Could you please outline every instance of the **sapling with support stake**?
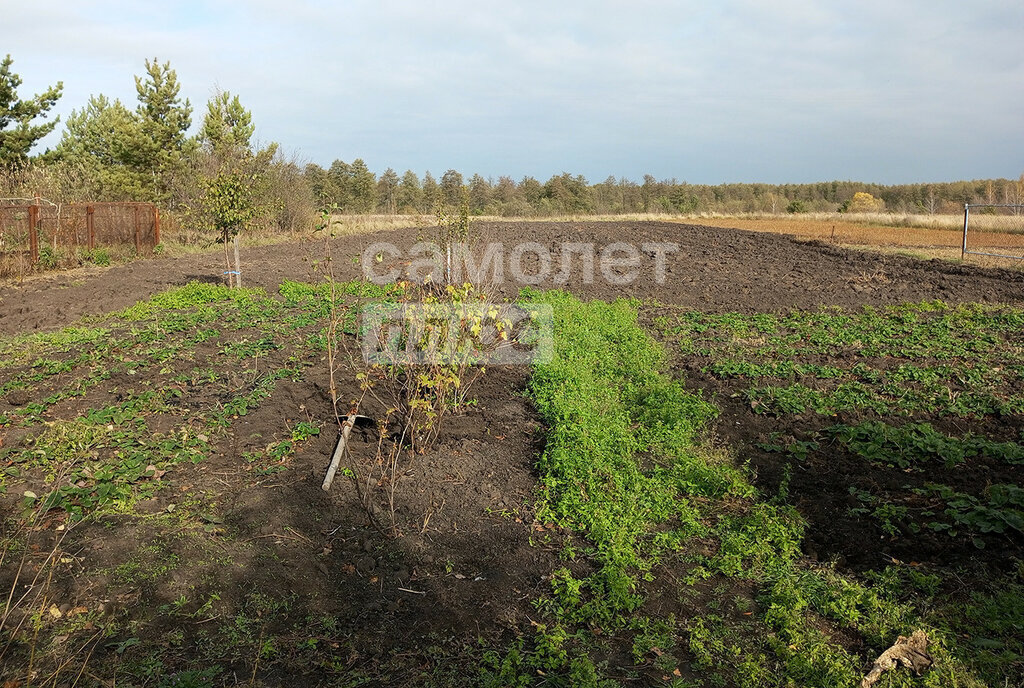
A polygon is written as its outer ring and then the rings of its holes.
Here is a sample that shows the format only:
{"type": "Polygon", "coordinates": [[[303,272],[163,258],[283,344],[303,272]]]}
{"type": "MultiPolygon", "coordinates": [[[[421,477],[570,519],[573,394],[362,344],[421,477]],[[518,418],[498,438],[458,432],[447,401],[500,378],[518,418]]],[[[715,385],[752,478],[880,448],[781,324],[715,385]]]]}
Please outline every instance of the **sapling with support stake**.
{"type": "Polygon", "coordinates": [[[437,225],[437,235],[438,243],[445,253],[444,277],[444,284],[452,284],[452,275],[453,245],[467,242],[470,234],[469,199],[467,190],[463,187],[462,194],[462,200],[457,209],[453,209],[445,205],[443,201],[439,200],[435,208],[435,214],[437,225]]]}
{"type": "Polygon", "coordinates": [[[324,231],[324,258],[315,265],[323,273],[327,309],[324,331],[330,398],[340,431],[321,489],[330,490],[338,471],[351,479],[371,523],[387,536],[400,537],[403,531],[397,516],[398,483],[409,474],[416,457],[432,449],[445,418],[467,406],[469,393],[474,381],[484,373],[488,353],[508,340],[510,327],[497,307],[483,308],[487,297],[470,282],[452,285],[454,248],[470,240],[470,216],[465,195],[460,208],[437,206],[437,239],[446,263],[436,267],[445,274],[440,282],[428,276],[422,285],[403,280],[389,287],[386,301],[376,304],[380,309],[363,310],[359,330],[363,348],[363,369],[355,376],[362,394],[343,407],[338,384],[340,349],[344,347],[345,325],[355,314],[341,304],[333,272],[330,211],[324,211],[320,231],[324,231]],[[377,435],[376,449],[353,458],[351,435],[353,425],[373,425],[377,435]],[[496,331],[497,341],[482,345],[478,335],[484,329],[496,331]],[[372,418],[360,414],[364,400],[381,410],[372,418]],[[391,336],[398,332],[403,345],[393,349],[391,336]],[[378,520],[381,513],[390,518],[389,528],[378,520]],[[352,464],[341,468],[346,452],[352,464]]]}
{"type": "Polygon", "coordinates": [[[237,288],[242,286],[239,246],[240,233],[249,222],[256,218],[260,210],[253,191],[253,180],[249,176],[238,172],[221,172],[206,181],[203,203],[221,237],[224,245],[225,267],[228,285],[237,288]],[[229,241],[233,242],[234,266],[232,270],[229,254],[229,241]]]}
{"type": "MultiPolygon", "coordinates": [[[[362,400],[352,400],[347,413],[343,413],[342,408],[339,404],[338,375],[340,369],[341,337],[347,309],[338,306],[339,294],[334,273],[331,242],[335,238],[332,229],[332,212],[337,210],[336,205],[322,212],[318,232],[323,232],[324,244],[323,260],[315,263],[314,268],[322,271],[328,289],[326,294],[328,310],[325,332],[326,358],[329,380],[329,393],[334,415],[339,427],[339,435],[325,476],[321,486],[323,491],[329,491],[340,468],[343,457],[347,454],[351,457],[349,450],[349,439],[354,425],[377,425],[377,420],[358,413],[362,400]]],[[[354,469],[347,467],[342,471],[353,483],[371,523],[384,533],[375,518],[371,497],[373,484],[376,480],[371,469],[366,471],[366,487],[354,469]]],[[[382,432],[380,444],[387,433],[382,432]]]]}
{"type": "Polygon", "coordinates": [[[352,406],[347,415],[343,415],[339,406],[337,375],[339,368],[339,335],[341,331],[345,312],[338,307],[338,296],[333,268],[331,242],[334,237],[332,230],[332,210],[338,209],[334,206],[321,214],[321,222],[317,230],[324,232],[324,259],[318,266],[324,270],[324,278],[328,286],[328,306],[329,310],[326,331],[326,349],[329,379],[329,391],[334,414],[339,426],[340,434],[321,488],[325,491],[330,490],[342,459],[347,449],[348,440],[352,429],[357,422],[373,424],[372,418],[358,414],[359,401],[353,401],[352,406]]]}

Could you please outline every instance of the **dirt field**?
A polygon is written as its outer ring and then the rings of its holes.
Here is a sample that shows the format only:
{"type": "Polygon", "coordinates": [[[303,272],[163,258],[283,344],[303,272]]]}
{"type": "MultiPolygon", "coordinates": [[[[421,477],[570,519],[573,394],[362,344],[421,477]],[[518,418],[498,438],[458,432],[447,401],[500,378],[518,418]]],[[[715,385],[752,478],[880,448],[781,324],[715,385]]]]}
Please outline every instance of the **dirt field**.
{"type": "MultiPolygon", "coordinates": [[[[511,246],[520,241],[535,241],[552,248],[554,272],[558,272],[558,245],[563,242],[594,242],[599,249],[617,241],[658,241],[679,243],[681,250],[668,256],[666,284],[653,282],[653,259],[647,256],[638,281],[620,288],[605,284],[599,274],[593,286],[570,280],[568,288],[589,298],[635,297],[708,310],[775,310],[828,304],[846,306],[935,299],[952,301],[1015,302],[1024,296],[1024,274],[1016,271],[853,251],[814,241],[806,242],[775,234],[666,223],[483,223],[474,227],[483,242],[499,241],[511,246]]],[[[195,280],[217,282],[224,271],[222,256],[215,251],[174,259],[147,259],[108,269],[90,268],[35,278],[19,286],[0,284],[0,334],[13,334],[63,326],[82,316],[120,309],[160,291],[195,280]]],[[[250,248],[243,252],[244,284],[274,290],[285,279],[302,280],[314,277],[313,262],[323,259],[323,246],[318,241],[250,248]]],[[[334,242],[335,270],[337,279],[360,278],[359,267],[353,262],[368,244],[387,240],[406,250],[417,240],[418,228],[351,236],[334,242]]],[[[505,296],[519,288],[509,284],[505,296]]],[[[561,286],[547,282],[538,287],[561,286]]]]}
{"type": "MultiPolygon", "coordinates": [[[[68,529],[56,513],[31,536],[30,563],[56,546],[70,555],[70,574],[53,581],[40,608],[69,626],[81,649],[65,648],[78,667],[87,652],[99,677],[126,672],[142,685],[184,685],[159,682],[199,658],[249,685],[322,685],[346,676],[344,685],[395,685],[413,675],[435,685],[456,685],[472,670],[480,645],[501,646],[537,624],[533,601],[543,595],[562,560],[563,534],[535,520],[536,458],[544,445],[542,423],[524,393],[528,370],[489,370],[473,393],[477,404],[445,425],[436,449],[420,457],[396,497],[403,538],[389,538],[369,522],[353,484],[341,479],[329,494],[319,488],[335,440],[327,374],[312,341],[319,329],[276,295],[284,280],[313,281],[324,246],[313,241],[243,250],[245,286],[265,288],[270,296],[243,313],[230,304],[177,332],[138,316],[95,322],[109,330],[101,339],[69,343],[53,355],[55,372],[35,381],[27,359],[0,369],[0,446],[47,448],[47,430],[101,408],[114,409],[110,428],[145,418],[119,446],[124,453],[162,437],[205,459],[168,466],[166,476],[143,472],[139,479],[166,483],[126,509],[68,529]],[[116,635],[96,640],[102,619],[119,619],[116,635]]],[[[667,223],[601,223],[488,223],[477,226],[483,241],[536,241],[553,249],[566,242],[677,242],[681,249],[668,258],[666,284],[655,283],[651,258],[632,285],[583,284],[576,274],[565,288],[589,300],[631,296],[647,302],[642,321],[653,331],[656,319],[696,309],[709,314],[761,314],[836,305],[847,309],[927,301],[1024,306],[1024,273],[863,252],[766,233],[667,223]]],[[[147,259],[108,269],[85,269],[0,287],[0,337],[45,332],[130,306],[172,287],[220,280],[224,265],[216,252],[176,259],[147,259]]],[[[822,419],[806,412],[784,419],[764,415],[742,395],[747,386],[706,372],[714,357],[687,357],[672,350],[677,341],[664,335],[674,369],[723,409],[713,433],[759,472],[758,486],[775,493],[783,481],[782,461],[757,445],[780,433],[795,441],[838,421],[854,423],[871,414],[852,412],[822,419]]],[[[876,527],[848,518],[849,485],[870,489],[863,464],[846,452],[836,465],[825,451],[794,470],[792,501],[809,522],[808,555],[823,560],[840,556],[843,568],[859,573],[877,566],[878,550],[856,542],[878,539],[876,527]]],[[[964,491],[979,483],[1016,480],[1017,469],[992,464],[972,472],[906,477],[900,467],[878,473],[874,487],[890,491],[944,477],[964,491]]],[[[406,249],[417,238],[413,229],[338,239],[333,246],[336,279],[360,278],[354,259],[373,241],[391,241],[406,249]]],[[[892,557],[935,564],[972,556],[970,541],[947,542],[937,536],[883,550],[892,557]]],[[[935,413],[922,415],[948,432],[972,429],[1009,442],[1024,429],[1019,417],[979,422],[935,413]]],[[[9,473],[1,507],[14,516],[27,489],[42,494],[50,478],[32,465],[9,473]]],[[[984,563],[1005,571],[1022,552],[1020,538],[987,536],[984,563]]],[[[670,678],[653,660],[633,680],[649,686],[670,678]]],[[[341,369],[342,399],[359,396],[354,367],[341,369]]],[[[605,660],[629,665],[630,648],[609,642],[605,660]]],[[[373,434],[359,431],[354,452],[372,446],[373,434]]],[[[14,585],[15,571],[5,563],[0,589],[14,585]]],[[[860,636],[842,639],[847,648],[864,650],[860,636]]],[[[747,586],[723,592],[731,598],[755,593],[747,586]]],[[[519,285],[505,285],[498,293],[513,298],[519,285]]]]}

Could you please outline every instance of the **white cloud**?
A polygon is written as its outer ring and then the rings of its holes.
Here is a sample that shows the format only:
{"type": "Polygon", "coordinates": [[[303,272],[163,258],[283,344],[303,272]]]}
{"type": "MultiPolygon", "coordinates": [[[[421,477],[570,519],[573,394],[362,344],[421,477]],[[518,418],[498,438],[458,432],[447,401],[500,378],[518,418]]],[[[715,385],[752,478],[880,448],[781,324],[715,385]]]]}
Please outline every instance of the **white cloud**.
{"type": "Polygon", "coordinates": [[[110,0],[5,7],[4,25],[20,27],[4,40],[30,92],[62,78],[66,85],[61,111],[81,106],[92,92],[134,101],[134,80],[147,56],[170,60],[198,112],[216,85],[238,94],[253,111],[260,138],[277,140],[319,162],[362,157],[376,170],[386,167],[545,176],[565,169],[595,178],[651,173],[697,181],[747,180],[788,181],[852,177],[883,181],[1013,175],[1024,165],[1024,142],[1017,132],[1024,109],[1024,52],[1019,49],[1024,10],[1019,2],[989,0],[979,3],[869,0],[859,4],[797,0],[732,0],[721,3],[673,2],[449,2],[441,5],[403,0],[344,2],[169,3],[150,5],[110,0]]]}

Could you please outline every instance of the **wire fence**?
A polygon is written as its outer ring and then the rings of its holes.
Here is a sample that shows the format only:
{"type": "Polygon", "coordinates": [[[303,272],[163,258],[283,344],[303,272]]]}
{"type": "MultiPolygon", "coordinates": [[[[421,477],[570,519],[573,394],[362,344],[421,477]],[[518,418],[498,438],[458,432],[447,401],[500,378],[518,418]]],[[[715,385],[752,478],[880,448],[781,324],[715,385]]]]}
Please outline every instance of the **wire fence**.
{"type": "Polygon", "coordinates": [[[0,199],[0,261],[17,261],[33,266],[40,262],[41,257],[79,248],[90,250],[102,247],[132,246],[139,255],[150,253],[160,241],[160,211],[153,203],[119,202],[59,204],[38,198],[34,199],[0,199]]]}
{"type": "Polygon", "coordinates": [[[971,255],[976,255],[1019,260],[1024,260],[1024,204],[964,204],[964,214],[961,258],[971,255]]]}

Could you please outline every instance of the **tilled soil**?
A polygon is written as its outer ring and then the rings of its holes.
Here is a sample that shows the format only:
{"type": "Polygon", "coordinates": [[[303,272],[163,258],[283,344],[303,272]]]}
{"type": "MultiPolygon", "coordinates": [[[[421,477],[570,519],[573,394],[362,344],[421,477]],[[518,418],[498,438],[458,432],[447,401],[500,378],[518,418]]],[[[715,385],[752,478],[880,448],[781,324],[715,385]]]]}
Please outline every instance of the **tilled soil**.
{"type": "MultiPolygon", "coordinates": [[[[248,675],[256,667],[223,646],[233,616],[247,629],[257,619],[266,637],[299,644],[314,636],[330,646],[303,660],[289,657],[265,665],[261,675],[268,685],[319,685],[326,655],[347,671],[372,675],[391,665],[405,671],[430,660],[424,643],[491,641],[528,625],[533,602],[547,590],[547,578],[557,565],[557,545],[538,546],[533,514],[536,485],[533,468],[542,430],[524,396],[526,369],[494,368],[471,387],[474,405],[445,421],[433,448],[403,460],[392,503],[388,483],[339,475],[328,493],[320,487],[337,438],[326,369],[314,363],[299,380],[281,380],[267,399],[234,420],[200,463],[176,465],[157,478],[165,488],[135,505],[133,514],[112,514],[72,524],[57,510],[29,535],[29,566],[42,560],[55,544],[74,554],[72,567],[48,583],[47,594],[64,611],[83,610],[132,619],[143,642],[160,645],[166,633],[181,637],[162,658],[166,670],[186,665],[204,651],[219,664],[248,675]],[[250,459],[306,419],[324,428],[283,464],[264,471],[250,459]],[[208,611],[196,612],[204,600],[216,600],[208,611]],[[221,645],[210,644],[213,628],[221,645]]],[[[84,395],[59,403],[44,412],[44,421],[75,418],[153,386],[167,385],[172,370],[149,367],[131,374],[115,373],[84,395]]],[[[16,514],[24,490],[52,490],[44,468],[29,468],[11,475],[0,497],[0,514],[16,514]]],[[[378,431],[360,426],[351,434],[345,463],[361,477],[374,474],[378,431]]],[[[62,389],[79,371],[53,377],[37,389],[0,393],[0,416],[62,389]]],[[[218,388],[181,383],[177,405],[193,410],[217,408],[218,388]]],[[[225,365],[217,345],[207,343],[186,351],[181,368],[225,365]]],[[[0,427],[0,448],[17,448],[44,430],[36,427],[0,427]]],[[[146,416],[152,432],[199,432],[176,416],[146,416]]],[[[93,664],[113,671],[121,659],[112,648],[126,638],[116,638],[93,653],[93,664]]],[[[344,400],[360,396],[354,369],[339,370],[339,393],[344,400]]],[[[0,569],[0,588],[18,589],[22,566],[0,569]]],[[[290,352],[275,351],[258,364],[266,371],[286,364],[290,352]]],[[[375,418],[384,417],[380,402],[366,400],[359,410],[375,418]]],[[[6,537],[7,520],[1,519],[0,534],[6,537]]],[[[0,450],[0,468],[10,464],[0,450]]]]}
{"type": "MultiPolygon", "coordinates": [[[[515,223],[487,222],[472,226],[482,245],[501,241],[506,258],[519,242],[536,242],[552,251],[551,276],[534,287],[564,287],[583,297],[607,299],[626,296],[713,311],[769,311],[830,305],[851,307],[937,299],[953,302],[1018,302],[1024,298],[1024,272],[848,250],[820,242],[803,242],[781,235],[660,222],[549,222],[515,223]],[[595,266],[593,280],[587,284],[578,253],[569,258],[573,271],[567,283],[552,279],[561,272],[561,247],[565,244],[594,244],[597,255],[614,242],[629,242],[641,249],[643,243],[668,242],[679,244],[679,250],[666,255],[664,284],[655,280],[656,257],[644,252],[638,278],[628,285],[609,284],[595,266]]],[[[20,285],[0,285],[0,335],[59,328],[84,315],[103,313],[123,308],[162,290],[192,281],[222,281],[224,269],[219,250],[178,258],[152,258],[106,269],[90,268],[33,278],[20,285]]],[[[243,275],[246,286],[261,286],[273,292],[284,279],[303,280],[314,278],[314,263],[323,259],[325,246],[315,241],[298,241],[243,250],[243,275]]],[[[423,231],[413,227],[337,239],[332,247],[336,279],[354,279],[362,276],[358,261],[365,247],[378,242],[393,242],[407,258],[409,249],[420,239],[423,231]]],[[[507,280],[496,289],[503,296],[515,295],[523,285],[507,280]]]]}
{"type": "MultiPolygon", "coordinates": [[[[72,536],[93,574],[78,576],[61,590],[68,604],[119,610],[170,604],[186,590],[193,601],[217,590],[238,608],[261,589],[298,602],[287,613],[289,625],[306,616],[326,615],[337,620],[336,636],[349,639],[334,646],[344,668],[368,670],[406,652],[410,663],[427,662],[422,646],[435,640],[467,643],[529,625],[530,602],[544,593],[547,575],[558,566],[556,542],[538,548],[536,544],[552,535],[534,521],[530,505],[537,494],[533,463],[542,446],[539,423],[523,392],[526,370],[490,370],[475,393],[479,405],[447,424],[436,449],[422,457],[396,496],[404,537],[390,538],[370,526],[353,485],[342,478],[328,494],[319,488],[336,433],[326,432],[299,451],[288,471],[253,483],[242,470],[244,452],[257,449],[305,414],[329,416],[326,375],[282,384],[256,411],[233,425],[230,436],[207,461],[166,476],[174,488],[143,507],[162,515],[174,501],[194,492],[215,501],[224,522],[208,524],[234,536],[223,552],[234,564],[224,567],[187,549],[190,541],[159,532],[145,519],[117,519],[82,525],[72,536]],[[112,574],[142,542],[155,542],[185,563],[167,584],[124,584],[112,574]]],[[[507,254],[518,242],[536,242],[552,251],[552,273],[560,273],[562,244],[594,243],[596,253],[614,242],[675,242],[680,249],[667,257],[665,283],[655,280],[655,257],[645,254],[638,279],[627,285],[610,284],[596,268],[593,281],[585,280],[577,255],[567,284],[550,278],[533,286],[566,288],[585,298],[632,297],[712,311],[761,312],[831,305],[850,307],[938,299],[950,302],[1021,303],[1024,298],[1024,273],[855,251],[763,233],[653,222],[491,223],[473,225],[482,242],[503,242],[507,254]]],[[[224,271],[219,251],[178,258],[151,258],[107,269],[87,268],[0,286],[0,336],[56,329],[85,316],[111,312],[191,280],[219,282],[224,271]]],[[[283,280],[317,280],[314,264],[323,259],[324,245],[313,240],[243,250],[244,283],[274,292],[283,280]]],[[[337,239],[332,247],[335,278],[345,280],[361,277],[358,258],[372,242],[393,242],[405,253],[419,238],[419,230],[411,228],[337,239]]],[[[717,433],[741,449],[754,443],[764,430],[749,411],[727,402],[717,433]]],[[[827,508],[807,513],[821,527],[812,529],[812,543],[825,556],[841,553],[827,508]]],[[[840,488],[826,480],[808,480],[801,499],[835,499],[840,488]]],[[[498,295],[512,298],[523,285],[507,281],[494,287],[498,295]]],[[[356,435],[355,450],[372,450],[373,436],[356,435]]],[[[758,464],[768,483],[778,482],[771,466],[758,464]]],[[[0,404],[22,405],[29,399],[0,398],[0,404]]],[[[187,641],[202,642],[202,629],[197,627],[187,641]]],[[[244,660],[231,665],[248,672],[244,660]]],[[[163,632],[153,625],[146,636],[163,632]]]]}
{"type": "MultiPolygon", "coordinates": [[[[797,508],[807,525],[803,546],[805,555],[824,561],[836,561],[841,568],[862,572],[881,569],[895,560],[947,569],[958,568],[991,571],[1012,570],[1024,553],[1024,542],[1018,533],[961,533],[959,538],[925,528],[913,535],[886,533],[876,519],[855,513],[862,506],[851,492],[851,488],[887,495],[901,495],[937,482],[963,492],[977,494],[989,485],[1018,482],[1021,467],[978,457],[956,466],[930,465],[926,469],[889,466],[866,460],[819,436],[820,448],[799,461],[780,453],[765,451],[760,445],[780,436],[806,439],[836,424],[855,425],[864,421],[888,420],[869,413],[844,412],[832,417],[810,413],[778,416],[755,413],[742,394],[746,384],[735,380],[720,380],[688,363],[676,361],[675,369],[688,387],[712,400],[721,411],[715,425],[716,440],[728,447],[739,462],[748,463],[754,475],[754,482],[765,495],[777,495],[784,482],[788,501],[797,508]]],[[[970,432],[995,441],[1019,442],[1024,430],[1024,416],[969,418],[931,414],[895,420],[897,425],[903,422],[926,422],[945,434],[958,437],[970,432]]]]}

